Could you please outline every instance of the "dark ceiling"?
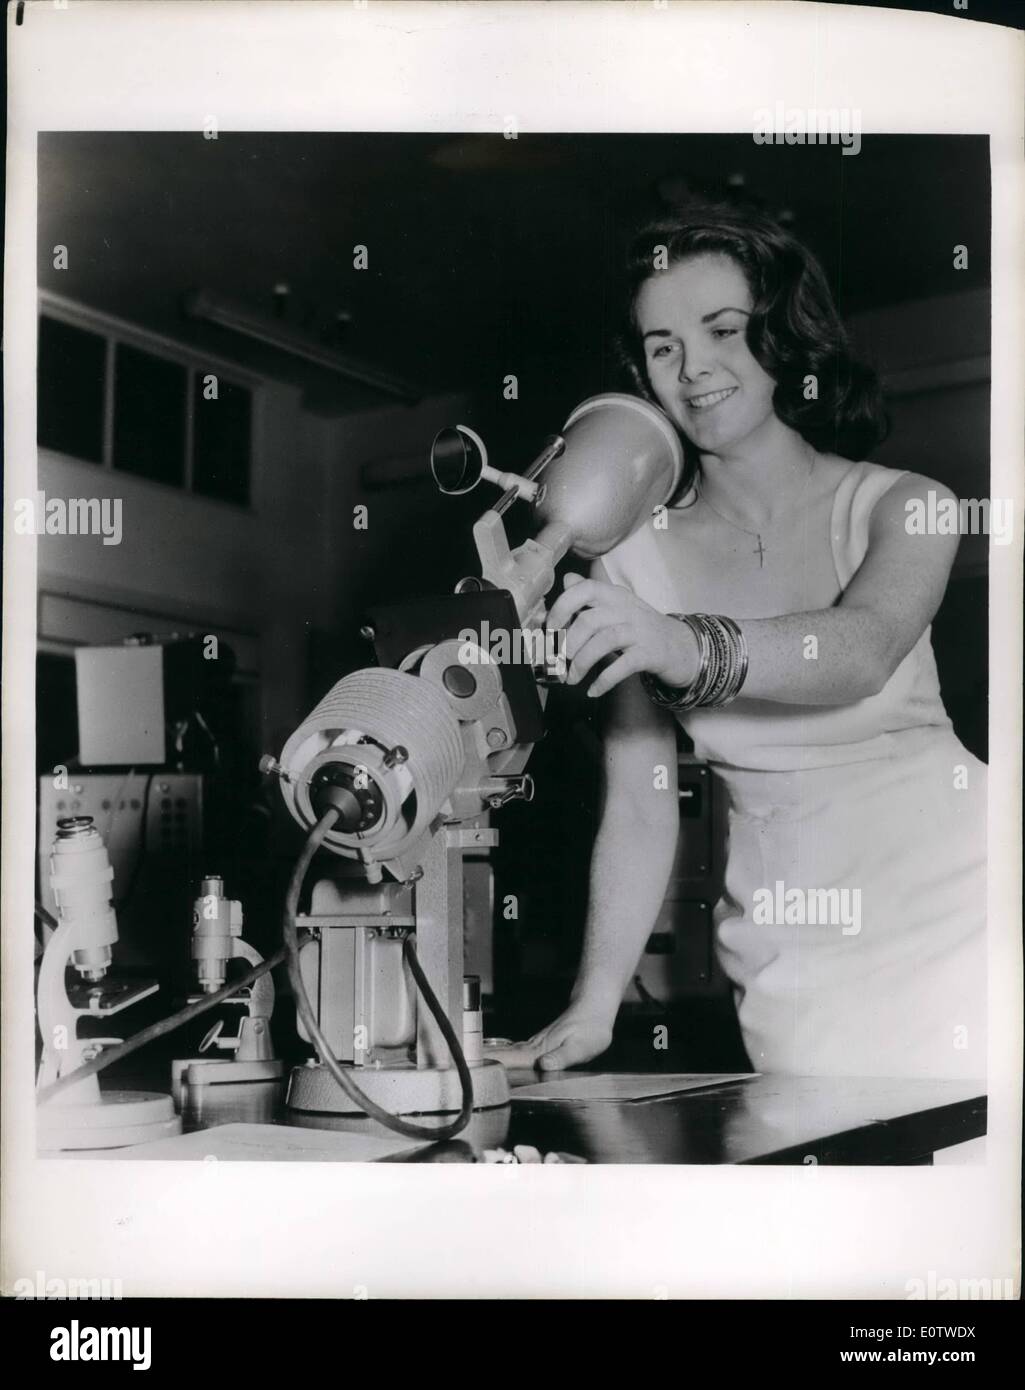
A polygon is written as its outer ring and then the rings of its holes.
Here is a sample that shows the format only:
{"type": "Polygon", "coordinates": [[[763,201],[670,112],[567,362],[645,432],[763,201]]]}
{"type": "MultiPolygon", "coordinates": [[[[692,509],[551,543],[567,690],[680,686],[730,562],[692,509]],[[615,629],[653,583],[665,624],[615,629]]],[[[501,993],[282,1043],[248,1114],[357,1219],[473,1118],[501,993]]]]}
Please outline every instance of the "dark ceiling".
{"type": "Polygon", "coordinates": [[[39,257],[41,286],[304,387],[311,408],[335,414],[386,403],[386,397],[184,317],[180,304],[186,291],[203,287],[271,315],[276,282],[291,286],[285,316],[289,324],[421,384],[425,392],[463,388],[499,394],[506,373],[560,407],[609,383],[607,355],[614,277],[627,227],[688,188],[736,186],[787,218],[823,260],[844,314],[892,302],[989,284],[989,157],[986,137],[865,136],[858,156],[844,156],[838,147],[756,146],[749,135],[521,135],[518,140],[472,135],[221,133],[216,141],[192,133],[42,133],[39,138],[39,257]],[[953,246],[969,245],[969,270],[952,271],[953,246]],[[354,270],[352,247],[368,246],[369,270],[354,270]],[[69,246],[68,270],[54,270],[52,247],[69,246]],[[351,319],[339,332],[339,311],[351,319]]]}

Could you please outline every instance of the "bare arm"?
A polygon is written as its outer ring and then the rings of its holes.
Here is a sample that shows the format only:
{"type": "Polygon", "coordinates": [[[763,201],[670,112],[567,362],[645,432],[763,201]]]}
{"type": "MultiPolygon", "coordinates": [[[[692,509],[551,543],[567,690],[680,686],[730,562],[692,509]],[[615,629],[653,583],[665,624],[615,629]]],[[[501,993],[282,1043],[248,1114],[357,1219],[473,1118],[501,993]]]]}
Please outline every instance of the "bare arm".
{"type": "MultiPolygon", "coordinates": [[[[506,1065],[536,1065],[550,1071],[587,1061],[607,1049],[620,1003],[663,902],[674,857],[679,826],[675,724],[671,716],[651,704],[635,676],[617,686],[610,701],[604,739],[604,785],[603,806],[591,861],[589,898],[582,958],[568,1009],[526,1043],[496,1054],[506,1065]]],[[[592,571],[604,576],[599,563],[592,571]]]]}
{"type": "MultiPolygon", "coordinates": [[[[921,636],[940,604],[957,549],[958,536],[907,534],[907,503],[934,492],[939,500],[955,497],[948,489],[918,474],[900,478],[877,504],[871,518],[868,555],[835,607],[776,618],[739,621],[750,652],[744,695],[750,698],[802,705],[847,704],[878,692],[921,636]]],[[[596,678],[588,693],[601,696],[628,676],[648,670],[672,686],[689,686],[698,671],[697,643],[687,627],[656,612],[625,588],[569,576],[566,590],[549,612],[550,628],[568,627],[566,647],[571,684],[586,678],[593,666],[616,651],[622,654],[596,678]]]]}
{"type": "Polygon", "coordinates": [[[748,646],[750,666],[744,694],[765,700],[814,705],[841,704],[879,692],[933,619],[942,599],[959,543],[956,535],[908,535],[905,525],[907,500],[921,498],[932,488],[939,498],[955,497],[949,490],[918,475],[909,475],[893,485],[872,511],[867,557],[834,608],[777,618],[745,621],[741,625],[748,646]]]}
{"type": "Polygon", "coordinates": [[[591,863],[589,899],[582,958],[572,998],[614,1018],[663,903],[676,848],[679,825],[675,728],[671,717],[651,704],[635,677],[615,689],[604,744],[604,802],[591,863]]]}

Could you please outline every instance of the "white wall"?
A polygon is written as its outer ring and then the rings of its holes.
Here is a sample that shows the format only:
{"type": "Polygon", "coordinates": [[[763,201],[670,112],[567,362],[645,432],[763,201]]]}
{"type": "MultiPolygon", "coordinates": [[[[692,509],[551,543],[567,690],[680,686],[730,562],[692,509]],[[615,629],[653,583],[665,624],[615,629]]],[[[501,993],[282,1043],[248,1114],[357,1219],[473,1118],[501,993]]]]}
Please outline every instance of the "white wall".
{"type": "MultiPolygon", "coordinates": [[[[168,630],[185,622],[195,631],[230,630],[254,633],[259,649],[263,748],[276,752],[307,709],[308,638],[311,627],[327,633],[358,622],[355,592],[367,566],[386,566],[400,536],[411,527],[444,543],[453,504],[428,489],[366,493],[360,482],[360,466],[373,458],[419,455],[426,471],[428,449],[436,429],[462,418],[460,397],[433,398],[414,408],[400,406],[331,420],[303,411],[300,391],[271,382],[260,387],[254,410],[251,511],[215,501],[40,449],[38,485],[50,497],[121,498],[123,535],[120,545],[107,547],[95,536],[42,536],[38,542],[40,592],[78,597],[140,610],[146,616],[127,621],[127,630],[168,630]],[[368,529],[353,529],[353,506],[369,505],[368,529]],[[163,626],[152,614],[167,614],[163,626]]],[[[82,615],[78,640],[96,640],[82,615]]]]}
{"type": "Polygon", "coordinates": [[[38,539],[39,589],[125,605],[189,620],[195,630],[239,629],[257,634],[260,652],[263,736],[270,739],[291,722],[304,697],[306,624],[324,625],[330,618],[331,600],[328,572],[330,518],[326,500],[325,422],[303,412],[299,391],[269,383],[260,389],[254,419],[251,511],[216,502],[126,474],[39,450],[39,487],[50,497],[121,498],[123,537],[119,546],[104,546],[97,536],[43,536],[38,539]]]}

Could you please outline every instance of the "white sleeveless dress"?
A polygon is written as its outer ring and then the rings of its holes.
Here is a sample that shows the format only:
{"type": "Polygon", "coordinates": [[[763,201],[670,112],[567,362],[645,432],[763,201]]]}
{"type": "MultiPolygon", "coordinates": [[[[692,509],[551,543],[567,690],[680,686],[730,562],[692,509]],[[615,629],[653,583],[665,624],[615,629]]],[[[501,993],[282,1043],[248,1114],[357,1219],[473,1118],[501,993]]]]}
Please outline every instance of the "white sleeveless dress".
{"type": "MultiPolygon", "coordinates": [[[[984,1078],[986,1066],[986,767],[957,740],[942,703],[928,628],[879,694],[841,706],[799,707],[741,698],[723,710],[698,710],[679,716],[699,755],[713,766],[730,792],[729,837],[724,894],[716,909],[718,957],[733,987],[745,1045],[755,1070],[798,1074],[984,1078]],[[832,897],[843,908],[843,924],[822,924],[811,893],[825,889],[849,890],[832,897]]],[[[862,461],[844,473],[831,506],[831,549],[841,593],[866,556],[871,509],[903,473],[862,461]]],[[[646,524],[600,561],[608,576],[663,613],[695,610],[665,562],[673,534],[646,524]]],[[[817,605],[832,606],[835,590],[817,605]]]]}

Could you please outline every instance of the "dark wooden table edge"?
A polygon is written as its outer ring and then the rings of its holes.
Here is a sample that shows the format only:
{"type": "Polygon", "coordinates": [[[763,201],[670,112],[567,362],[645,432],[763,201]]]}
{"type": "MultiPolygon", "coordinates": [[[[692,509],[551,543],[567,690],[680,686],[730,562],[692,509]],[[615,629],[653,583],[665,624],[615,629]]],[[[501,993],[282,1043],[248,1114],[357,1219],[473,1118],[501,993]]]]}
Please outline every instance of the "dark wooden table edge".
{"type": "Polygon", "coordinates": [[[804,1163],[894,1166],[913,1165],[931,1162],[933,1154],[941,1149],[982,1137],[987,1133],[988,1098],[983,1095],[891,1119],[875,1120],[802,1145],[792,1146],[753,1158],[734,1160],[738,1165],[759,1166],[804,1163]],[[881,1135],[886,1135],[889,1156],[883,1159],[871,1156],[881,1135]]]}

